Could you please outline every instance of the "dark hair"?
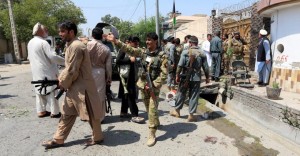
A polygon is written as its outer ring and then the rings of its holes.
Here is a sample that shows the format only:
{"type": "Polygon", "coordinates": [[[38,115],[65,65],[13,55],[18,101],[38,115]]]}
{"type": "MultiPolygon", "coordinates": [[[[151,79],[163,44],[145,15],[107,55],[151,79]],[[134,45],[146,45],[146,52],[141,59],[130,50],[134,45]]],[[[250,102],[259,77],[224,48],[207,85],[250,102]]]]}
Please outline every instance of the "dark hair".
{"type": "Polygon", "coordinates": [[[168,42],[167,39],[162,39],[162,42],[166,44],[168,42]]]}
{"type": "Polygon", "coordinates": [[[78,33],[77,29],[77,25],[74,23],[70,21],[66,21],[62,23],[59,25],[59,28],[64,29],[69,31],[73,30],[74,31],[74,35],[77,35],[77,31],[78,33]]]}
{"type": "Polygon", "coordinates": [[[180,39],[178,38],[177,37],[174,41],[175,44],[180,44],[180,39]]]}
{"type": "Polygon", "coordinates": [[[158,40],[158,36],[155,32],[151,32],[147,34],[146,37],[149,38],[153,39],[154,40],[158,40]]]}
{"type": "Polygon", "coordinates": [[[92,30],[92,35],[94,39],[98,40],[102,40],[103,30],[100,28],[97,27],[92,30]]]}
{"type": "Polygon", "coordinates": [[[127,40],[130,42],[140,42],[140,41],[139,37],[135,36],[129,36],[127,40]]]}
{"type": "Polygon", "coordinates": [[[190,39],[191,35],[187,35],[183,38],[186,39],[190,39]]]}
{"type": "Polygon", "coordinates": [[[196,46],[198,43],[198,38],[195,36],[191,36],[189,40],[190,43],[194,43],[196,46]]]}
{"type": "Polygon", "coordinates": [[[207,34],[207,37],[210,37],[208,36],[212,37],[212,35],[211,34],[207,34]]]}
{"type": "Polygon", "coordinates": [[[221,33],[220,31],[215,31],[215,35],[219,37],[220,37],[221,33]]]}

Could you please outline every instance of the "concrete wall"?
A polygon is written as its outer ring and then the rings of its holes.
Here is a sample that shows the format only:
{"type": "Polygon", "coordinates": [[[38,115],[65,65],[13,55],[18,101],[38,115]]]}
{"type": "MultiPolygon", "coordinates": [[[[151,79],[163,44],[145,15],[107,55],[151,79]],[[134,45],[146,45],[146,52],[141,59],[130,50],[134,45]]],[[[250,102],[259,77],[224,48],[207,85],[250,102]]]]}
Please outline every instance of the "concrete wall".
{"type": "MultiPolygon", "coordinates": [[[[299,135],[300,129],[293,127],[286,123],[282,122],[283,114],[283,110],[287,109],[284,105],[276,103],[276,102],[263,97],[262,95],[256,95],[250,90],[245,89],[241,89],[237,87],[232,87],[233,92],[234,96],[232,100],[226,99],[226,102],[222,101],[222,97],[219,95],[217,102],[218,106],[230,113],[234,113],[242,118],[248,118],[279,134],[299,144],[300,144],[300,137],[299,135]]],[[[296,117],[300,118],[300,111],[292,108],[288,108],[290,112],[296,117]]]]}
{"type": "Polygon", "coordinates": [[[208,17],[203,17],[199,19],[192,22],[187,23],[183,24],[177,29],[176,30],[176,38],[180,38],[181,41],[183,41],[185,36],[188,35],[194,35],[198,37],[199,43],[200,43],[206,40],[207,28],[207,23],[208,17]]]}

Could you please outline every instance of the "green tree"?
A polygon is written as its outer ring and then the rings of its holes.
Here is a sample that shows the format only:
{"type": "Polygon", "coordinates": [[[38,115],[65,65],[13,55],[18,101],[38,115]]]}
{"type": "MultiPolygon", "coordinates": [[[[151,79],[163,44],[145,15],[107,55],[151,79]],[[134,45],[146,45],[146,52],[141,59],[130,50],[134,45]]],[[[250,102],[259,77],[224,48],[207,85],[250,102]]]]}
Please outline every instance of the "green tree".
{"type": "Polygon", "coordinates": [[[154,17],[147,18],[145,23],[145,20],[140,20],[139,22],[135,23],[132,29],[132,34],[137,36],[139,37],[141,42],[140,41],[140,46],[143,47],[145,47],[146,46],[145,41],[146,41],[146,37],[147,33],[151,32],[155,32],[156,30],[156,26],[155,17],[153,16],[154,17]]]}
{"type": "MultiPolygon", "coordinates": [[[[86,20],[80,8],[75,6],[74,3],[69,0],[23,0],[17,3],[15,1],[13,4],[13,10],[16,30],[19,41],[28,41],[32,36],[32,28],[38,21],[48,27],[49,31],[49,35],[53,35],[53,36],[57,35],[57,28],[58,24],[66,20],[70,20],[78,24],[82,23],[86,23],[86,20]]],[[[3,29],[7,39],[12,39],[11,33],[10,22],[7,8],[0,10],[0,17],[1,21],[0,25],[3,29]]]]}

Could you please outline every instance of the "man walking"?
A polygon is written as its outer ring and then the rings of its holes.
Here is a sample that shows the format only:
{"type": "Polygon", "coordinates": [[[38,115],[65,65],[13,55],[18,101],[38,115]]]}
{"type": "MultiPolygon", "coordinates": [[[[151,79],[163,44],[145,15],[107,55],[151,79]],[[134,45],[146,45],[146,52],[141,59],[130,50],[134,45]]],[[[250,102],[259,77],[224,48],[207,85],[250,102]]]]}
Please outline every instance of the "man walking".
{"type": "Polygon", "coordinates": [[[111,81],[112,70],[111,55],[110,49],[105,45],[103,44],[101,40],[102,40],[103,30],[100,28],[98,28],[97,27],[92,30],[92,34],[93,38],[90,42],[87,43],[87,49],[89,53],[92,66],[92,71],[93,77],[95,81],[97,90],[100,97],[100,101],[99,102],[103,116],[100,119],[101,123],[104,120],[106,107],[105,109],[106,89],[106,85],[110,85],[111,81]]]}
{"type": "MultiPolygon", "coordinates": [[[[34,37],[29,41],[28,46],[28,58],[30,62],[33,77],[33,81],[46,80],[44,79],[51,80],[56,80],[59,74],[57,65],[64,65],[64,59],[61,57],[55,54],[55,52],[51,52],[49,43],[44,39],[48,35],[46,31],[44,26],[38,23],[33,27],[33,33],[32,33],[34,37]]],[[[36,99],[36,106],[38,117],[42,117],[51,116],[51,118],[59,118],[61,115],[59,111],[59,107],[58,102],[55,98],[56,91],[55,90],[56,86],[55,85],[42,88],[42,90],[37,90],[41,87],[35,87],[36,99]],[[50,105],[51,113],[45,110],[48,103],[50,105]]]]}
{"type": "Polygon", "coordinates": [[[176,64],[175,58],[176,52],[176,48],[174,44],[172,43],[174,39],[175,38],[171,36],[167,38],[167,42],[168,41],[165,47],[165,53],[167,54],[168,58],[168,71],[167,80],[167,84],[169,91],[171,91],[175,89],[175,78],[176,64]]]}
{"type": "Polygon", "coordinates": [[[258,48],[257,52],[256,61],[256,73],[257,71],[259,75],[259,79],[257,84],[261,86],[265,86],[268,85],[269,81],[270,73],[271,73],[272,57],[270,46],[270,42],[268,38],[267,39],[267,34],[268,34],[266,30],[262,29],[259,33],[259,37],[260,39],[258,48]]]}
{"type": "Polygon", "coordinates": [[[66,95],[64,101],[62,104],[62,115],[60,119],[56,133],[54,135],[53,140],[42,142],[46,149],[64,146],[64,142],[67,138],[75,122],[77,115],[82,119],[80,120],[88,120],[93,131],[92,135],[92,139],[89,139],[86,143],[86,145],[93,145],[101,143],[104,139],[103,136],[100,123],[100,119],[103,115],[102,106],[99,104],[100,98],[97,91],[96,86],[94,79],[92,75],[92,68],[89,54],[86,47],[83,43],[76,39],[77,31],[77,26],[72,22],[63,22],[59,27],[59,34],[63,40],[67,42],[65,54],[65,68],[62,72],[59,77],[59,85],[61,90],[66,90],[66,95]]]}
{"type": "Polygon", "coordinates": [[[209,83],[209,68],[206,60],[206,56],[204,52],[200,50],[201,49],[197,46],[198,44],[198,38],[195,36],[191,36],[190,40],[189,41],[190,45],[190,49],[184,51],[182,55],[183,55],[180,59],[176,73],[176,81],[179,82],[180,80],[179,89],[177,92],[175,103],[175,109],[171,111],[170,110],[170,115],[176,117],[180,117],[180,110],[182,109],[184,101],[185,101],[187,91],[189,91],[189,111],[188,122],[197,122],[197,118],[192,114],[196,113],[197,108],[198,104],[200,87],[201,79],[201,67],[202,67],[205,73],[206,79],[206,83],[209,83]],[[180,79],[180,74],[184,75],[184,78],[180,79]]]}
{"type": "Polygon", "coordinates": [[[221,41],[220,36],[221,32],[216,30],[215,35],[211,41],[210,46],[210,51],[212,55],[212,80],[216,80],[214,81],[217,82],[219,81],[220,72],[221,62],[222,44],[222,39],[221,41]]]}

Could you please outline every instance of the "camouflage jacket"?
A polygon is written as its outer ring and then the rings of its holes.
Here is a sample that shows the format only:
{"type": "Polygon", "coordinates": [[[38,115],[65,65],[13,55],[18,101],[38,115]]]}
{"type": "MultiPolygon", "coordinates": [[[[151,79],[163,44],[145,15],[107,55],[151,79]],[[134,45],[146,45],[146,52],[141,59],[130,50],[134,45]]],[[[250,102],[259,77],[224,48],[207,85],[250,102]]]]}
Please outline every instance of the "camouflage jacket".
{"type": "MultiPolygon", "coordinates": [[[[147,71],[149,74],[153,83],[153,84],[156,88],[160,88],[166,79],[167,77],[167,68],[166,70],[167,64],[167,60],[166,55],[163,50],[162,52],[160,49],[150,52],[147,48],[145,52],[144,50],[140,48],[136,48],[126,45],[125,43],[119,42],[116,46],[126,53],[131,56],[141,57],[142,59],[142,65],[146,65],[147,71]]],[[[138,81],[137,85],[140,89],[144,89],[145,86],[147,82],[146,83],[145,73],[141,73],[138,81]]]]}

